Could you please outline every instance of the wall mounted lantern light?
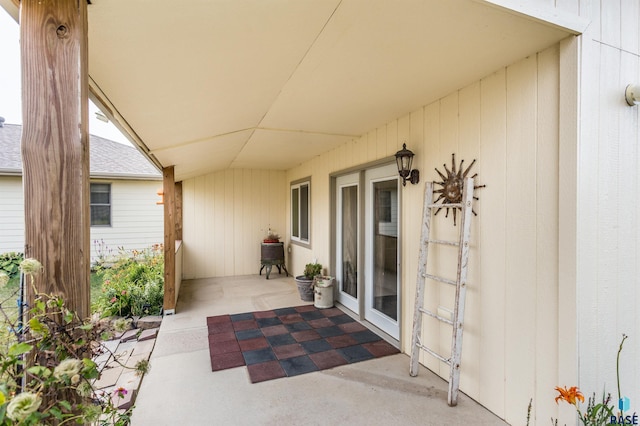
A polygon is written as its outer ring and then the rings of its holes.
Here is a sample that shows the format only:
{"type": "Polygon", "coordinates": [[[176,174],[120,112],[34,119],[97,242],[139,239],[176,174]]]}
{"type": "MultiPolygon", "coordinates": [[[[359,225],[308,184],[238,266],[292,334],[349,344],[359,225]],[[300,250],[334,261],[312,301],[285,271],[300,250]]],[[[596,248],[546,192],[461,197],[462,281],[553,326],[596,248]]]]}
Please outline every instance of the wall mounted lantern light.
{"type": "Polygon", "coordinates": [[[406,143],[403,143],[403,149],[399,151],[395,154],[398,170],[400,176],[403,180],[403,186],[406,186],[406,181],[409,180],[413,184],[417,184],[419,181],[419,171],[414,169],[414,170],[411,169],[414,153],[406,148],[406,143]]]}
{"type": "Polygon", "coordinates": [[[640,85],[629,84],[625,90],[625,97],[626,101],[629,106],[634,106],[640,104],[640,85]]]}

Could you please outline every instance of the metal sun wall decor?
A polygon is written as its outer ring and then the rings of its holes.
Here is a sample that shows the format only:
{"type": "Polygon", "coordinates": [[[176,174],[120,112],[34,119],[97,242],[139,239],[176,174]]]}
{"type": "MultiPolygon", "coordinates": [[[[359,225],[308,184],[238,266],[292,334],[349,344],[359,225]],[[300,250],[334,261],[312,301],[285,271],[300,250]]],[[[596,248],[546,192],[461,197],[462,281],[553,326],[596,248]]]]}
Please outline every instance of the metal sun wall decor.
{"type": "MultiPolygon", "coordinates": [[[[457,171],[456,172],[455,152],[452,155],[452,166],[450,171],[444,163],[443,165],[447,174],[446,176],[437,169],[435,169],[441,178],[443,182],[433,182],[443,187],[434,191],[434,193],[440,193],[434,204],[442,200],[442,204],[449,204],[460,203],[462,199],[463,183],[468,174],[475,163],[475,158],[463,173],[463,168],[464,160],[461,160],[457,171]]],[[[456,211],[461,207],[452,207],[454,226],[456,226],[456,211]]],[[[448,217],[450,207],[441,207],[436,210],[435,215],[443,208],[446,208],[446,212],[445,217],[448,217]]],[[[486,187],[486,185],[474,185],[474,190],[480,188],[486,187]]],[[[470,177],[476,179],[477,173],[470,177]]],[[[474,200],[478,200],[480,198],[473,196],[474,200]]],[[[477,216],[477,213],[472,209],[473,214],[477,216]]]]}

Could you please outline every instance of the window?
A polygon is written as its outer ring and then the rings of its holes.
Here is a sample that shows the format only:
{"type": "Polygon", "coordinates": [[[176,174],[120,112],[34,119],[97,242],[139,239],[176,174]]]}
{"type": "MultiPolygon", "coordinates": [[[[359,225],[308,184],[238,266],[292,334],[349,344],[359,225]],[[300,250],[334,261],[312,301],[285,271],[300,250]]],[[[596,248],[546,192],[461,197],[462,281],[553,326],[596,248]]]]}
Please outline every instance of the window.
{"type": "Polygon", "coordinates": [[[310,181],[306,180],[291,185],[291,237],[292,241],[307,244],[310,242],[309,230],[310,226],[310,181]]]}
{"type": "Polygon", "coordinates": [[[90,183],[90,216],[91,226],[111,226],[111,186],[107,183],[90,183]]]}

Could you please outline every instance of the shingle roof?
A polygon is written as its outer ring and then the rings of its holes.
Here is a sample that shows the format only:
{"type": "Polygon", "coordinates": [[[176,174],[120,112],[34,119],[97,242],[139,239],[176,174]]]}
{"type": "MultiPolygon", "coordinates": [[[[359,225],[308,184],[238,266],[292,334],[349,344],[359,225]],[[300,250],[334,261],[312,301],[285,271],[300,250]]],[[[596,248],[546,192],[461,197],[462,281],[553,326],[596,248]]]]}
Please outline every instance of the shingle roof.
{"type": "MultiPolygon", "coordinates": [[[[90,173],[92,178],[125,178],[157,180],[161,178],[161,173],[135,148],[90,134],[90,173]]],[[[5,174],[22,175],[21,142],[22,125],[5,124],[0,129],[0,175],[5,174]]]]}

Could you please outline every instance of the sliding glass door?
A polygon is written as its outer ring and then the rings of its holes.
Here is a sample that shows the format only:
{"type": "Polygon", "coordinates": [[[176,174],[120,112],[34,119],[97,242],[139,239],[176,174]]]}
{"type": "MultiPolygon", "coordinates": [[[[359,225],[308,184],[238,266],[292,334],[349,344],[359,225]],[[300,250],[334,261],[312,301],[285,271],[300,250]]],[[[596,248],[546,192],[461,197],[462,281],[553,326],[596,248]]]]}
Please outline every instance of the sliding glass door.
{"type": "Polygon", "coordinates": [[[398,315],[399,311],[399,276],[398,272],[399,258],[398,240],[399,222],[399,197],[397,167],[393,164],[388,166],[369,170],[365,172],[365,240],[365,282],[364,315],[365,319],[395,338],[399,338],[398,315]]]}
{"type": "Polygon", "coordinates": [[[360,242],[359,219],[360,213],[359,202],[359,173],[349,174],[336,179],[336,227],[337,231],[336,264],[336,278],[339,290],[338,295],[338,301],[355,312],[359,312],[359,284],[358,277],[360,252],[359,248],[360,242]]]}
{"type": "Polygon", "coordinates": [[[398,272],[399,256],[398,242],[399,222],[399,194],[396,164],[392,164],[342,176],[336,179],[336,210],[335,214],[336,226],[336,279],[338,287],[338,301],[351,310],[395,338],[399,338],[399,276],[398,272]]]}

